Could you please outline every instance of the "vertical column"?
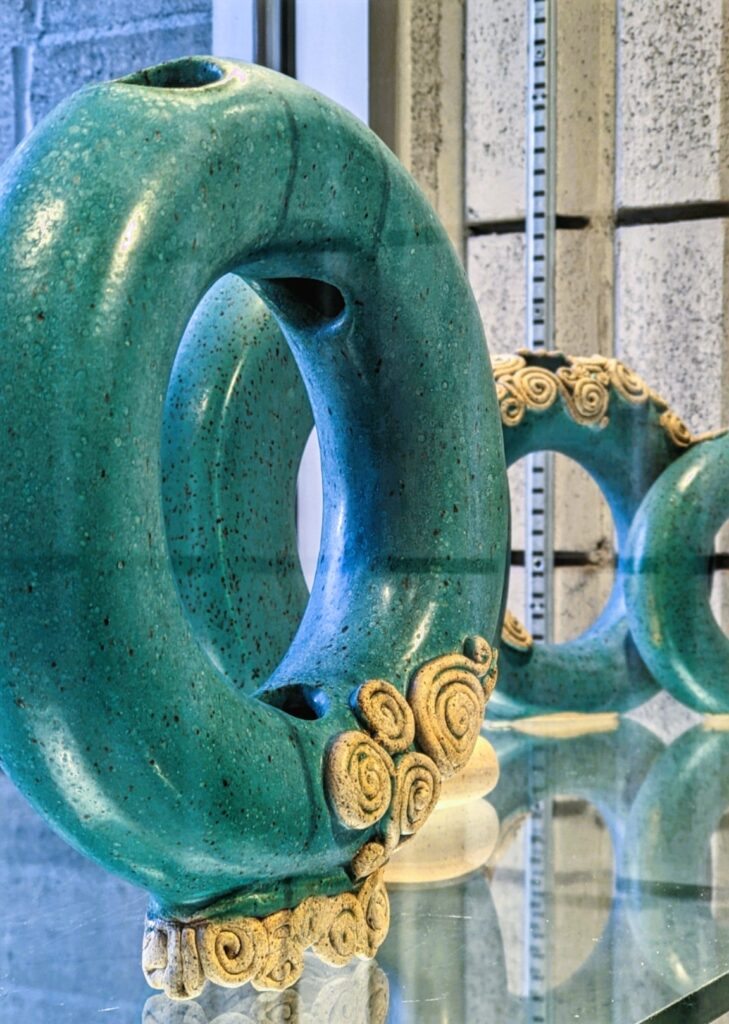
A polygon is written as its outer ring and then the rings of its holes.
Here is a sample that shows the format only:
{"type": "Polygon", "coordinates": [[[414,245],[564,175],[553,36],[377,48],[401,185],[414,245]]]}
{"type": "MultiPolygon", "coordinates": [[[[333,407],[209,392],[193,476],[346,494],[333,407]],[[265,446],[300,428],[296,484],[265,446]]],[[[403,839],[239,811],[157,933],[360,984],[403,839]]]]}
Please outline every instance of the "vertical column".
{"type": "MultiPolygon", "coordinates": [[[[527,122],[526,149],[526,347],[536,352],[549,351],[554,345],[555,266],[556,132],[556,0],[529,0],[527,7],[527,122]]],[[[526,625],[535,640],[544,642],[552,639],[553,515],[553,460],[549,452],[537,452],[527,458],[526,475],[525,585],[526,625]]]]}
{"type": "Polygon", "coordinates": [[[255,0],[254,17],[254,46],[255,62],[271,69],[296,77],[296,5],[294,0],[255,0]]]}
{"type": "Polygon", "coordinates": [[[370,125],[390,147],[411,172],[432,203],[459,254],[463,252],[464,113],[464,0],[370,0],[370,125]]]}

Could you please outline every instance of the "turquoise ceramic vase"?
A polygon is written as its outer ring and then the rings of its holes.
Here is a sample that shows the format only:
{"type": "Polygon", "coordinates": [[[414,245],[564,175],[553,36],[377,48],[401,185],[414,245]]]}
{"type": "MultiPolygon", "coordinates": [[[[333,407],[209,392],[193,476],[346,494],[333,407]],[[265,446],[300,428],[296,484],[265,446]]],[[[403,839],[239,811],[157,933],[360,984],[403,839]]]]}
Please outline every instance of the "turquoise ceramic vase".
{"type": "Polygon", "coordinates": [[[0,746],[4,767],[28,798],[72,844],[152,894],[143,963],[150,983],[181,999],[199,993],[206,981],[283,988],[297,980],[309,945],[331,964],[372,955],[387,929],[388,906],[379,869],[396,845],[420,826],[437,799],[441,778],[459,770],[470,756],[493,681],[507,547],[508,500],[497,402],[477,309],[460,265],[429,205],[389,151],[359,122],[317,94],[282,76],[231,62],[193,57],[80,91],[41,124],[5,166],[0,177],[0,416],[5,443],[0,468],[1,693],[0,746]],[[292,497],[304,399],[300,371],[319,431],[325,484],[325,511],[319,569],[306,611],[294,554],[292,497]],[[288,345],[285,350],[260,299],[274,315],[288,345]],[[261,299],[240,290],[228,273],[245,280],[261,299]]]}
{"type": "Polygon", "coordinates": [[[550,450],[571,457],[593,476],[610,506],[617,536],[618,560],[614,584],[607,605],[597,619],[582,635],[566,643],[536,643],[514,616],[507,613],[503,638],[500,685],[494,701],[494,711],[506,717],[568,710],[577,712],[624,711],[638,705],[657,691],[657,686],[641,658],[630,633],[623,594],[625,571],[624,554],[630,525],[644,495],[661,473],[698,440],[643,379],[616,359],[601,356],[575,357],[559,352],[535,353],[525,351],[497,357],[494,365],[508,466],[537,451],[550,450]]]}
{"type": "Polygon", "coordinates": [[[658,479],[642,502],[630,532],[625,589],[631,631],[645,661],[657,679],[676,698],[699,712],[729,713],[729,640],[712,613],[710,563],[716,534],[729,516],[729,434],[707,439],[690,450],[658,479]]]}

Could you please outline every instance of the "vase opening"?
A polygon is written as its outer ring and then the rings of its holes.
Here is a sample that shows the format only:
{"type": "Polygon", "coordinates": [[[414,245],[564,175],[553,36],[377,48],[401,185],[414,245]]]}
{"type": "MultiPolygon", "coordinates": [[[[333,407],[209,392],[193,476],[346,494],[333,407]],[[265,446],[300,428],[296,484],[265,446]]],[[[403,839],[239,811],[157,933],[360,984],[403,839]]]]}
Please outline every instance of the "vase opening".
{"type": "Polygon", "coordinates": [[[225,70],[214,61],[189,58],[184,58],[137,71],[118,80],[126,84],[167,89],[195,89],[214,84],[221,81],[225,76],[225,70]]]}

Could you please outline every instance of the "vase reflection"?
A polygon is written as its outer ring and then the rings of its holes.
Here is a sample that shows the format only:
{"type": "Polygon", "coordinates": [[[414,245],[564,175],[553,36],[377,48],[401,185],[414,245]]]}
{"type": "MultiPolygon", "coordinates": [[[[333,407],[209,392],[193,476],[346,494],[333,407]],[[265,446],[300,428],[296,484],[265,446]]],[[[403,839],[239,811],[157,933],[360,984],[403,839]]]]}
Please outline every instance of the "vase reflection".
{"type": "Polygon", "coordinates": [[[387,976],[375,961],[362,962],[339,969],[324,964],[308,953],[304,975],[294,988],[279,992],[257,992],[248,986],[242,990],[229,990],[210,984],[195,1001],[183,1004],[171,1001],[164,995],[154,996],[147,1000],[142,1015],[142,1024],[280,1024],[381,1024],[388,1020],[389,986],[387,976]]]}
{"type": "Polygon", "coordinates": [[[650,969],[665,976],[674,991],[683,992],[689,984],[699,985],[709,980],[708,964],[715,975],[729,964],[729,887],[727,880],[729,853],[727,810],[729,806],[729,735],[725,716],[707,716],[703,723],[687,731],[661,755],[646,778],[629,816],[622,872],[630,925],[640,952],[650,969]]]}

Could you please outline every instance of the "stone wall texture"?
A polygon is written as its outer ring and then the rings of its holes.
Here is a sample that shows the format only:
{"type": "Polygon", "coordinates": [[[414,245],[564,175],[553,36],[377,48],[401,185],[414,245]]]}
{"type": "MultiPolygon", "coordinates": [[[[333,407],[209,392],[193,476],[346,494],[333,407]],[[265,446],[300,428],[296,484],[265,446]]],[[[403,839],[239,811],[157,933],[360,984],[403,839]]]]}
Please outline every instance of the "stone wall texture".
{"type": "Polygon", "coordinates": [[[5,159],[31,128],[63,98],[85,84],[120,76],[142,67],[191,53],[209,53],[212,46],[212,0],[3,0],[0,4],[0,160],[5,159]]]}

